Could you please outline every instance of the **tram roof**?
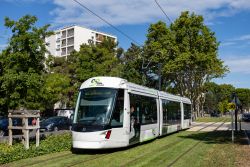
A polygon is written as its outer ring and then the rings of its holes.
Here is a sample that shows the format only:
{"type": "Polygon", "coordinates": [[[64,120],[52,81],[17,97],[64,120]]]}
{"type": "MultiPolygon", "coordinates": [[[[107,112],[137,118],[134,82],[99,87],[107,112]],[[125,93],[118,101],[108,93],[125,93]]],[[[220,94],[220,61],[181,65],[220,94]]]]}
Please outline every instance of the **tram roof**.
{"type": "Polygon", "coordinates": [[[160,91],[159,92],[159,97],[163,99],[173,100],[176,101],[181,101],[185,103],[191,104],[191,102],[189,98],[184,97],[176,95],[171,94],[166,92],[160,91]]]}
{"type": "Polygon", "coordinates": [[[157,90],[143,86],[129,82],[126,80],[121,78],[115,77],[94,77],[87,80],[81,85],[80,89],[98,87],[116,88],[121,89],[128,89],[134,91],[142,92],[153,95],[157,96],[158,95],[157,90]]]}
{"type": "Polygon", "coordinates": [[[125,79],[114,77],[101,76],[99,77],[94,77],[89,79],[82,83],[80,89],[98,87],[116,88],[119,89],[128,89],[134,91],[142,92],[148,94],[150,94],[156,96],[160,96],[160,98],[161,98],[178,101],[182,101],[185,103],[191,103],[189,99],[187,98],[175,95],[161,91],[136,84],[129,82],[125,79]]]}
{"type": "Polygon", "coordinates": [[[96,77],[90,78],[84,82],[82,84],[80,88],[80,89],[96,87],[100,87],[117,88],[124,88],[122,89],[126,88],[126,86],[127,80],[121,78],[115,77],[107,77],[99,76],[101,77],[96,77]]]}

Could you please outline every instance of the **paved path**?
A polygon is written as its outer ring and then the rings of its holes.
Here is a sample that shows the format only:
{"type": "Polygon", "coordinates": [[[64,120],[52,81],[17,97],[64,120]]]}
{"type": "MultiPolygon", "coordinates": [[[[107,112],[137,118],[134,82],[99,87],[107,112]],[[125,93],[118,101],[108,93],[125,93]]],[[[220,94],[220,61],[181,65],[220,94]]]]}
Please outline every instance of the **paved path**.
{"type": "MultiPolygon", "coordinates": [[[[193,122],[191,128],[186,131],[203,131],[207,132],[216,130],[221,131],[231,130],[231,122],[206,122],[208,123],[202,122],[193,122]]],[[[240,125],[242,130],[245,130],[250,131],[250,122],[241,122],[241,125],[240,124],[239,122],[238,125],[238,130],[239,128],[240,130],[240,125]]]]}

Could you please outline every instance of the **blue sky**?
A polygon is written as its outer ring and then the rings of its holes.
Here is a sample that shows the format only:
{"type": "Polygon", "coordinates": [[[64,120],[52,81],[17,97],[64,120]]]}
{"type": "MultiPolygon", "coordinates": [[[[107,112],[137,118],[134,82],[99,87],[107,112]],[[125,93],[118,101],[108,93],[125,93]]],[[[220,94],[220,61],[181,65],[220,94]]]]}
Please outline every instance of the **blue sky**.
{"type": "MultiPolygon", "coordinates": [[[[250,4],[248,0],[204,0],[200,1],[194,0],[157,0],[173,22],[179,16],[181,11],[187,10],[203,15],[206,24],[216,35],[217,39],[220,43],[218,56],[230,67],[230,73],[223,78],[214,80],[217,84],[227,83],[239,88],[250,88],[250,56],[250,4]]],[[[37,24],[39,26],[46,24],[51,24],[51,29],[55,29],[67,25],[76,24],[106,32],[117,36],[120,46],[127,49],[132,41],[127,38],[87,11],[83,9],[76,3],[72,0],[0,0],[0,50],[6,46],[10,33],[4,26],[4,17],[7,16],[12,19],[16,20],[26,14],[36,15],[39,20],[37,24]]],[[[169,22],[153,0],[92,0],[77,0],[107,20],[142,45],[146,38],[147,30],[150,23],[154,23],[160,20],[165,21],[169,26],[169,22]]]]}

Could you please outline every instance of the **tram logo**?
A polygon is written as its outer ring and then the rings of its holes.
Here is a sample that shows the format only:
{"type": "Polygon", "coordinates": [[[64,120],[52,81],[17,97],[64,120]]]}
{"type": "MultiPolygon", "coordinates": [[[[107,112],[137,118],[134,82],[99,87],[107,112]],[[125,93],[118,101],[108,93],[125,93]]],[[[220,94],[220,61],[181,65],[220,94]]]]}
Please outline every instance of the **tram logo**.
{"type": "Polygon", "coordinates": [[[95,78],[97,79],[92,79],[91,82],[90,86],[104,86],[104,85],[100,80],[99,78],[95,78]]]}

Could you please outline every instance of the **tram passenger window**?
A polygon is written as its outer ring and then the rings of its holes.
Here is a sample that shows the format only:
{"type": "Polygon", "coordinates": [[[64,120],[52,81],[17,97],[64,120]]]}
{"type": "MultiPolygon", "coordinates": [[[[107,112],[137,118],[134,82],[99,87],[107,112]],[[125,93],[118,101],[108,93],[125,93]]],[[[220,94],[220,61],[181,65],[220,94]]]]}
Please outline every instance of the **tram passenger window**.
{"type": "Polygon", "coordinates": [[[118,93],[116,101],[115,106],[112,117],[111,122],[111,127],[122,127],[123,125],[124,109],[124,90],[119,90],[118,93]]]}
{"type": "Polygon", "coordinates": [[[145,124],[152,124],[157,123],[157,106],[156,99],[152,97],[142,96],[140,95],[130,94],[130,102],[131,104],[135,104],[137,107],[136,111],[137,111],[137,118],[139,115],[139,121],[142,125],[145,124]]]}
{"type": "Polygon", "coordinates": [[[184,104],[186,103],[183,104],[184,108],[184,119],[191,119],[191,105],[189,104],[184,104]]]}
{"type": "Polygon", "coordinates": [[[162,100],[163,106],[163,123],[167,125],[169,125],[180,124],[181,120],[181,115],[180,104],[181,103],[167,100],[162,100]]]}

